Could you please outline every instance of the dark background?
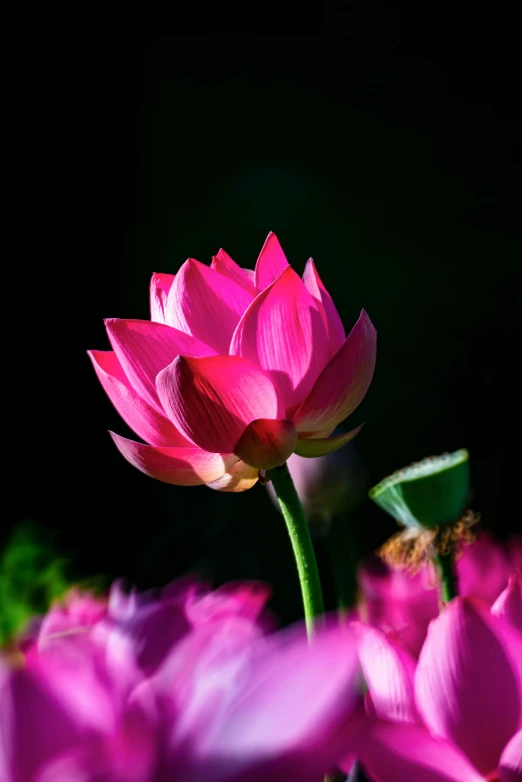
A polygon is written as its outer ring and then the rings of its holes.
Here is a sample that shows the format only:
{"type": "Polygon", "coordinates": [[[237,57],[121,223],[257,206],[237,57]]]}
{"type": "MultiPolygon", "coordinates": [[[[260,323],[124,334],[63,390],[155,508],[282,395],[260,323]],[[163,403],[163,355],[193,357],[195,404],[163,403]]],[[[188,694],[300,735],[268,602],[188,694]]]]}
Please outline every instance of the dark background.
{"type": "MultiPolygon", "coordinates": [[[[519,343],[515,333],[520,307],[516,271],[520,263],[520,161],[515,158],[520,135],[515,19],[505,10],[416,8],[367,3],[299,6],[283,17],[282,8],[260,6],[249,20],[199,7],[185,10],[186,19],[145,18],[129,12],[119,19],[44,17],[14,29],[15,50],[8,79],[7,212],[14,242],[4,257],[5,362],[3,542],[17,522],[33,518],[42,529],[56,530],[58,551],[70,559],[73,575],[125,576],[142,586],[158,585],[196,566],[209,572],[217,583],[236,577],[264,578],[275,585],[274,606],[285,620],[299,615],[299,593],[284,525],[261,486],[239,496],[159,484],[132,469],[113,448],[107,429],[131,436],[99,386],[84,351],[109,347],[101,320],[108,316],[148,318],[148,285],[152,271],[175,272],[189,255],[207,263],[221,245],[242,265],[253,267],[268,230],[276,231],[289,260],[300,273],[311,254],[349,330],[364,305],[379,332],[377,368],[371,390],[348,424],[368,423],[354,445],[367,473],[367,488],[392,471],[422,457],[467,446],[471,455],[474,509],[481,512],[484,525],[502,538],[521,527],[516,490],[519,343]]],[[[395,530],[392,521],[368,500],[344,518],[361,553],[373,550],[395,530]]]]}

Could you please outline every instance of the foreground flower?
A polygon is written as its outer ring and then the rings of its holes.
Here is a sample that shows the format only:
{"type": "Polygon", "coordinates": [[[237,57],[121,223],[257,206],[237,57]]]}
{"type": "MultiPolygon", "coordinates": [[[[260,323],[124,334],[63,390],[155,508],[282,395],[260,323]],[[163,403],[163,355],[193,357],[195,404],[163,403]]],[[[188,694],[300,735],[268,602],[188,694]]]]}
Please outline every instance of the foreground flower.
{"type": "Polygon", "coordinates": [[[45,617],[32,640],[27,638],[17,660],[0,660],[0,777],[3,782],[228,782],[295,779],[317,782],[339,762],[359,732],[359,668],[353,631],[347,626],[333,623],[318,631],[310,647],[303,626],[270,634],[260,617],[268,592],[256,584],[233,584],[211,593],[191,579],[171,585],[159,595],[125,595],[117,584],[107,601],[87,600],[76,594],[45,617]]]}
{"type": "Polygon", "coordinates": [[[419,782],[482,782],[486,779],[499,779],[504,782],[520,779],[522,771],[521,737],[522,717],[522,633],[500,609],[495,616],[483,601],[456,597],[430,626],[418,663],[399,642],[376,629],[361,624],[356,625],[361,662],[368,689],[368,710],[372,714],[370,730],[362,736],[357,754],[371,777],[380,782],[398,782],[407,778],[419,782]]]}
{"type": "Polygon", "coordinates": [[[140,443],[112,434],[117,447],[129,462],[150,476],[169,483],[185,485],[206,484],[219,490],[238,491],[250,488],[258,479],[259,471],[281,466],[293,452],[312,458],[338,449],[356,435],[360,427],[346,434],[330,437],[335,427],[353,412],[368,390],[375,364],[376,338],[374,329],[364,310],[347,338],[333,301],[322,284],[311,258],[301,279],[289,265],[275,235],[269,234],[253,271],[242,269],[221,249],[208,267],[190,258],[175,275],[154,274],[151,285],[151,321],[109,319],[105,322],[113,352],[93,351],[89,353],[99,379],[123,419],[147,444],[140,443]]]}
{"type": "MultiPolygon", "coordinates": [[[[414,656],[418,656],[431,621],[437,617],[439,612],[435,573],[430,565],[423,566],[418,574],[412,576],[404,570],[387,566],[375,557],[361,564],[358,573],[359,594],[358,611],[363,621],[394,635],[405,645],[414,656]]],[[[464,547],[461,558],[455,563],[461,596],[479,597],[491,606],[507,586],[510,575],[522,566],[522,536],[514,536],[504,542],[500,541],[482,530],[473,545],[464,547]]]]}

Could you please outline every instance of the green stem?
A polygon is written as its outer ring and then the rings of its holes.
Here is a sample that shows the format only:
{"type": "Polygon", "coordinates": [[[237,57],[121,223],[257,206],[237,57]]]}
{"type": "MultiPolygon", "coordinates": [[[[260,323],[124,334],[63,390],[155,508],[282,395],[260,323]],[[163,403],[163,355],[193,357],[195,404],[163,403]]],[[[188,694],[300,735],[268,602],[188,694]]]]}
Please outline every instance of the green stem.
{"type": "Polygon", "coordinates": [[[324,613],[324,606],[318,569],[314,550],[306,518],[292,479],[286,464],[268,471],[268,475],[271,480],[279,502],[288,530],[297,566],[301,588],[307,631],[310,638],[314,632],[314,619],[324,613]]]}
{"type": "Polygon", "coordinates": [[[454,566],[454,559],[452,553],[443,555],[439,554],[436,558],[436,562],[439,570],[441,585],[441,595],[443,603],[448,604],[454,597],[458,596],[458,586],[454,566]]]}

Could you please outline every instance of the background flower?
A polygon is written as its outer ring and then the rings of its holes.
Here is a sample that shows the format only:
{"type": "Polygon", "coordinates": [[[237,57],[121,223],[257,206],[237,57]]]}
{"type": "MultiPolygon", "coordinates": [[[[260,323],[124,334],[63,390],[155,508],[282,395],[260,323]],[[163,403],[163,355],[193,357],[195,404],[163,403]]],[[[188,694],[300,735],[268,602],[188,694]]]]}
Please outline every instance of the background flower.
{"type": "Polygon", "coordinates": [[[474,782],[492,778],[509,779],[502,769],[513,766],[520,740],[518,733],[522,725],[522,634],[506,617],[493,615],[483,601],[469,598],[455,598],[432,623],[417,662],[398,641],[373,628],[360,624],[356,626],[359,637],[360,658],[369,693],[368,706],[372,715],[370,730],[362,735],[358,755],[364,766],[380,782],[393,782],[402,778],[434,782],[474,782]]]}
{"type": "Polygon", "coordinates": [[[229,584],[213,592],[193,577],[172,584],[157,594],[124,593],[120,584],[114,584],[107,601],[72,591],[64,602],[56,605],[11,656],[0,659],[0,768],[3,782],[153,782],[182,778],[188,782],[233,782],[294,777],[314,782],[335,766],[354,741],[359,729],[360,677],[354,632],[332,618],[309,645],[304,625],[273,633],[273,622],[262,615],[268,595],[265,585],[252,583],[229,584]]]}

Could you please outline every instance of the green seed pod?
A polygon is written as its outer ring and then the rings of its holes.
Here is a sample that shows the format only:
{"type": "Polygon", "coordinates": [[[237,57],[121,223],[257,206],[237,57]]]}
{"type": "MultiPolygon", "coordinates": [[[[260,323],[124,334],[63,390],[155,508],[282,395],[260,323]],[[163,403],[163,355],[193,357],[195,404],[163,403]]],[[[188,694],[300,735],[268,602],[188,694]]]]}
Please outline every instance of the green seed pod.
{"type": "Polygon", "coordinates": [[[427,458],[395,472],[369,491],[370,498],[404,526],[410,528],[429,528],[442,527],[453,524],[461,517],[467,507],[470,480],[469,465],[469,455],[467,449],[461,449],[450,454],[427,458]]]}

